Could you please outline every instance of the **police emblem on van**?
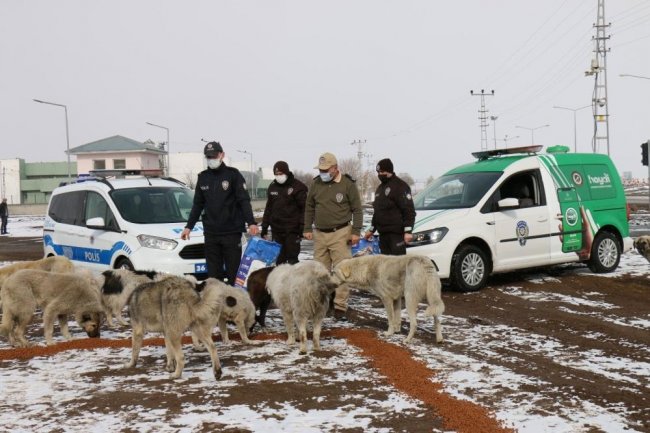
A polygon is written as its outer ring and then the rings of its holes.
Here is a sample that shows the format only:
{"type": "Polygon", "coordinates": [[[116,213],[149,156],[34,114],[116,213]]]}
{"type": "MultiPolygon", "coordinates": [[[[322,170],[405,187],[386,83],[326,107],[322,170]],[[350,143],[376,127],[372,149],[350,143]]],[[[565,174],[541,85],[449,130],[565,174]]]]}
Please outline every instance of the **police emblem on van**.
{"type": "Polygon", "coordinates": [[[575,184],[575,185],[580,186],[582,185],[583,181],[582,177],[579,172],[574,171],[571,176],[572,176],[572,179],[575,184]]]}
{"type": "Polygon", "coordinates": [[[516,233],[518,241],[520,245],[520,246],[524,246],[526,243],[526,238],[529,234],[529,228],[526,222],[524,221],[518,221],[516,225],[516,233]]]}

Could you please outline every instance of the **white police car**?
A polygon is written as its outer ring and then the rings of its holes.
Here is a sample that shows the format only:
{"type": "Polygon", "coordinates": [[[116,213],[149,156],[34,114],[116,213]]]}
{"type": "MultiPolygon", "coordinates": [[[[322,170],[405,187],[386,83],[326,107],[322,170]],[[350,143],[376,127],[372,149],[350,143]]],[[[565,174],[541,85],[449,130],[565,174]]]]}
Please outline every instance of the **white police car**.
{"type": "Polygon", "coordinates": [[[191,210],[194,192],[183,183],[170,178],[142,177],[123,179],[107,179],[103,177],[91,177],[55,189],[49,203],[44,225],[43,239],[45,256],[65,256],[78,265],[99,271],[111,268],[121,268],[143,270],[154,270],[176,274],[204,274],[206,270],[203,230],[200,221],[195,227],[189,240],[181,240],[180,236],[191,210]]]}

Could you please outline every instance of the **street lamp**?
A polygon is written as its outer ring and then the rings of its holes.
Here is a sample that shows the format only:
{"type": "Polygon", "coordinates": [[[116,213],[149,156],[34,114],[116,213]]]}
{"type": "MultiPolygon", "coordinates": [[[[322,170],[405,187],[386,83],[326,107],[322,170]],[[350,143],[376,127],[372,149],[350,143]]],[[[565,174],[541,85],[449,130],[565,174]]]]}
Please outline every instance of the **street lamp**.
{"type": "Polygon", "coordinates": [[[170,143],[169,132],[169,128],[159,125],[148,122],[146,122],[146,124],[163,129],[165,129],[167,134],[167,176],[171,176],[170,163],[170,155],[169,151],[170,143]]]}
{"type": "Polygon", "coordinates": [[[535,144],[534,143],[534,131],[541,128],[547,127],[551,126],[549,124],[545,124],[545,125],[538,126],[533,128],[522,126],[515,126],[516,128],[525,129],[531,131],[531,145],[535,144]]]}
{"type": "Polygon", "coordinates": [[[498,116],[490,116],[490,120],[494,121],[493,122],[493,126],[494,142],[495,149],[497,148],[496,129],[496,121],[498,118],[498,116]]]}
{"type": "Polygon", "coordinates": [[[650,77],[644,76],[635,75],[629,74],[619,74],[620,77],[630,77],[642,79],[650,80],[650,77]]]}
{"type": "Polygon", "coordinates": [[[249,152],[245,150],[237,150],[237,153],[238,152],[250,155],[250,162],[251,166],[250,173],[250,178],[251,194],[252,198],[256,198],[255,189],[253,183],[254,179],[253,170],[253,156],[252,152],[249,152]]]}
{"type": "Polygon", "coordinates": [[[69,147],[69,134],[68,121],[67,106],[62,104],[44,101],[36,99],[33,99],[34,102],[50,105],[58,106],[64,108],[65,114],[66,136],[66,141],[67,145],[66,149],[67,157],[67,162],[68,182],[71,182],[71,171],[69,147]]]}
{"type": "Polygon", "coordinates": [[[513,137],[509,137],[507,133],[502,139],[499,139],[500,141],[504,141],[505,147],[506,149],[508,146],[508,141],[514,139],[516,139],[520,137],[519,135],[513,137]]]}
{"type": "Polygon", "coordinates": [[[552,108],[568,110],[573,112],[574,130],[574,153],[577,153],[577,128],[576,115],[577,111],[581,110],[585,108],[591,107],[592,105],[591,104],[582,107],[576,108],[575,109],[561,106],[555,106],[552,108]]]}

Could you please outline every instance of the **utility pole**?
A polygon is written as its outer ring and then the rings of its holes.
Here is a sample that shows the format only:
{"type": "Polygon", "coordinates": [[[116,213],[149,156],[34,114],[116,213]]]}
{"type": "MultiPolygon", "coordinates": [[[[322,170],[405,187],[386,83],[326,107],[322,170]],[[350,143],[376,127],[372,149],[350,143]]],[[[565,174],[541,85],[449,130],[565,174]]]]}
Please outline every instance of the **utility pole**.
{"type": "Polygon", "coordinates": [[[497,145],[496,130],[496,121],[498,118],[498,116],[490,116],[490,120],[492,120],[493,124],[494,143],[494,148],[497,149],[497,145]]]}
{"type": "Polygon", "coordinates": [[[366,140],[357,139],[359,140],[354,140],[350,144],[354,146],[355,144],[357,147],[357,152],[358,166],[360,171],[359,176],[361,177],[360,192],[362,197],[364,197],[366,192],[366,176],[364,176],[363,163],[363,159],[366,154],[365,154],[363,150],[363,146],[366,142],[366,140]]]}
{"type": "Polygon", "coordinates": [[[469,91],[472,96],[481,96],[481,107],[479,110],[479,116],[481,132],[481,150],[487,150],[488,145],[487,130],[488,123],[487,122],[487,115],[488,111],[485,107],[485,96],[494,96],[494,90],[491,90],[491,93],[485,93],[484,89],[481,89],[481,93],[476,93],[472,90],[469,91]]]}
{"type": "Polygon", "coordinates": [[[594,153],[599,152],[604,145],[609,156],[610,152],[609,127],[608,97],[607,92],[606,54],[609,50],[606,46],[606,41],[611,37],[605,33],[607,29],[611,24],[605,22],[604,0],[598,0],[597,17],[596,23],[593,25],[596,30],[596,36],[592,38],[595,46],[594,51],[594,57],[591,62],[590,70],[585,72],[586,76],[594,76],[595,79],[592,103],[592,108],[594,119],[594,133],[592,141],[592,149],[594,153]]]}
{"type": "MultiPolygon", "coordinates": [[[[2,166],[2,180],[1,184],[2,188],[0,194],[0,199],[2,198],[6,198],[6,188],[5,179],[6,171],[6,167],[2,166]]],[[[2,164],[0,161],[0,165],[2,164]]]]}

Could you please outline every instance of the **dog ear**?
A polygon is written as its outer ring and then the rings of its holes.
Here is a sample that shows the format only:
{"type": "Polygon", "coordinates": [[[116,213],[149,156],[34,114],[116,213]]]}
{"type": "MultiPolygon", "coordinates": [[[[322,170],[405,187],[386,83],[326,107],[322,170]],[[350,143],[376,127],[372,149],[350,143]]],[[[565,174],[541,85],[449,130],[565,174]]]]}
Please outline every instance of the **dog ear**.
{"type": "Polygon", "coordinates": [[[227,296],[226,299],[226,305],[231,308],[237,305],[237,299],[231,296],[227,296]]]}

